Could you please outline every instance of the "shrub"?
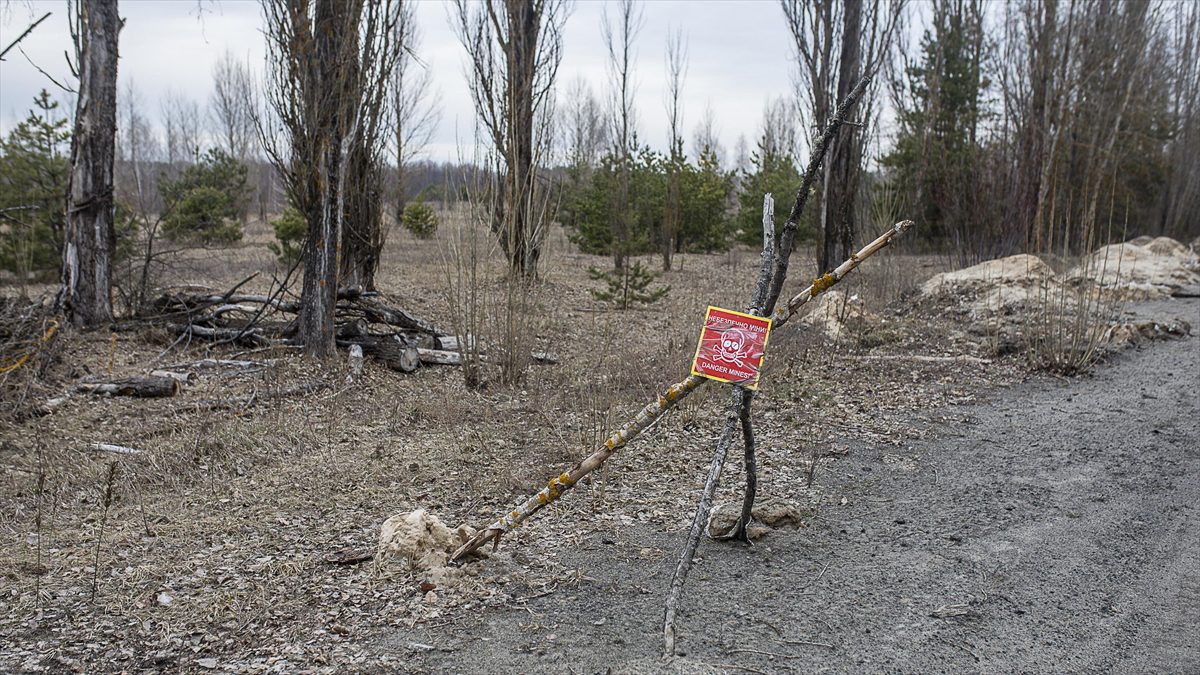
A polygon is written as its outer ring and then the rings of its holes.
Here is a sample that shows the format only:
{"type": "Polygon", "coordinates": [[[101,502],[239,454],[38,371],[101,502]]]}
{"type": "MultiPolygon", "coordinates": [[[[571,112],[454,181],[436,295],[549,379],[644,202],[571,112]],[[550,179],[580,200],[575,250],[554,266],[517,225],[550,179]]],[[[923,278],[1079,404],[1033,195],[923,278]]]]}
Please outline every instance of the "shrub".
{"type": "Polygon", "coordinates": [[[656,302],[670,291],[670,285],[651,290],[650,285],[662,275],[643,267],[640,261],[635,261],[622,268],[609,271],[602,271],[593,267],[588,269],[588,274],[593,280],[605,282],[607,288],[602,290],[590,290],[593,297],[600,301],[610,303],[621,309],[627,309],[635,303],[648,305],[656,302]]]}
{"type": "Polygon", "coordinates": [[[432,207],[421,201],[417,201],[406,206],[403,216],[403,224],[406,229],[419,239],[431,239],[438,228],[439,221],[432,207]]]}
{"type": "Polygon", "coordinates": [[[245,207],[249,194],[247,167],[218,149],[208,151],[198,164],[187,167],[177,179],[162,182],[161,193],[168,212],[163,219],[163,234],[172,239],[192,239],[207,243],[232,243],[241,239],[242,233],[239,217],[245,207]]]}
{"type": "Polygon", "coordinates": [[[240,223],[227,217],[229,200],[227,196],[215,188],[203,186],[193,188],[184,193],[169,214],[163,219],[163,230],[165,235],[173,239],[196,239],[203,243],[231,243],[241,240],[242,232],[240,223]]]}
{"type": "Polygon", "coordinates": [[[301,214],[289,205],[278,218],[272,220],[271,224],[277,241],[269,244],[268,247],[283,265],[290,265],[299,260],[303,252],[303,245],[307,235],[307,223],[301,214]]]}

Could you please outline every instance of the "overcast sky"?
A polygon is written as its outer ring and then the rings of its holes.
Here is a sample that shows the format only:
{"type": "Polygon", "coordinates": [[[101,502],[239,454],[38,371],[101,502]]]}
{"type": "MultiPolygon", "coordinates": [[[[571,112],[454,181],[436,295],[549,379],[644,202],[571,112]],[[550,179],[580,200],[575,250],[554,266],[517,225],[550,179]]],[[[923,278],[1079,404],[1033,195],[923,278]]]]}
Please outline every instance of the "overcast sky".
{"type": "MultiPolygon", "coordinates": [[[[644,3],[644,25],[636,44],[636,101],[641,139],[658,148],[666,147],[664,47],[668,31],[681,27],[688,44],[688,67],[683,96],[685,138],[689,141],[707,106],[712,107],[721,140],[730,154],[740,134],[755,139],[764,102],[790,90],[790,39],[776,0],[741,0],[737,2],[652,0],[644,3]]],[[[144,115],[157,121],[160,100],[171,89],[206,105],[211,87],[211,67],[226,49],[246,60],[260,73],[265,52],[259,3],[249,0],[205,0],[199,17],[196,0],[121,0],[120,12],[126,23],[120,37],[120,91],[131,81],[145,104],[144,115]]],[[[0,132],[5,134],[24,116],[37,92],[44,87],[65,103],[69,100],[33,63],[66,85],[72,82],[62,53],[70,47],[65,0],[49,2],[0,0],[0,49],[9,44],[33,20],[48,11],[54,13],[20,44],[26,56],[13,50],[0,65],[0,132]]],[[[456,138],[468,138],[472,132],[473,117],[464,70],[464,51],[449,27],[447,5],[438,0],[418,2],[417,17],[424,36],[419,55],[432,68],[434,87],[440,94],[442,114],[427,157],[437,160],[455,160],[459,155],[456,138]]],[[[605,53],[600,26],[605,3],[595,0],[577,0],[565,27],[565,52],[559,76],[559,92],[579,75],[589,80],[598,96],[606,93],[605,53]]]]}

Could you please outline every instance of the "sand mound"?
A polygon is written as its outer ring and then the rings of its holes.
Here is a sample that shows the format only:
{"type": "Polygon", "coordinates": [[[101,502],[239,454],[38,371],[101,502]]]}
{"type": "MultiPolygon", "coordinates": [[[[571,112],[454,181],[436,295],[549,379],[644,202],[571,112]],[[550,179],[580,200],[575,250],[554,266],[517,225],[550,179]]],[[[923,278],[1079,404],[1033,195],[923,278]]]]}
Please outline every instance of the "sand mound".
{"type": "Polygon", "coordinates": [[[864,324],[869,325],[877,322],[878,318],[867,312],[857,294],[847,297],[842,290],[830,290],[818,296],[808,311],[799,319],[802,325],[818,330],[830,341],[837,342],[850,338],[854,334],[854,330],[849,324],[860,326],[864,324]]]}
{"type": "Polygon", "coordinates": [[[421,508],[408,513],[398,514],[386,520],[382,525],[376,556],[377,564],[384,564],[390,561],[404,561],[411,571],[428,573],[430,577],[445,577],[449,573],[446,567],[450,555],[476,532],[468,526],[464,525],[452,530],[439,519],[421,508]]]}
{"type": "Polygon", "coordinates": [[[984,262],[961,270],[935,275],[921,286],[917,301],[928,300],[949,301],[951,310],[978,319],[997,314],[1011,314],[1020,311],[1035,297],[1040,297],[1058,284],[1054,271],[1043,261],[1033,255],[1021,254],[984,262]]]}
{"type": "Polygon", "coordinates": [[[1174,256],[1184,258],[1189,256],[1189,249],[1181,243],[1169,237],[1157,237],[1142,245],[1147,250],[1157,255],[1166,256],[1174,256]]]}
{"type": "Polygon", "coordinates": [[[1128,291],[1122,295],[1123,299],[1146,299],[1158,297],[1200,294],[1200,262],[1192,252],[1175,240],[1159,236],[1143,246],[1127,243],[1104,246],[1085,258],[1081,264],[1066,273],[1065,278],[1072,281],[1091,280],[1107,290],[1128,291]],[[1124,297],[1131,294],[1138,297],[1124,297]]]}
{"type": "Polygon", "coordinates": [[[1053,271],[1045,262],[1034,256],[1026,254],[1012,256],[991,260],[963,269],[936,275],[926,282],[921,289],[923,294],[929,294],[948,289],[957,289],[979,285],[1025,284],[1036,283],[1055,276],[1053,271]]]}

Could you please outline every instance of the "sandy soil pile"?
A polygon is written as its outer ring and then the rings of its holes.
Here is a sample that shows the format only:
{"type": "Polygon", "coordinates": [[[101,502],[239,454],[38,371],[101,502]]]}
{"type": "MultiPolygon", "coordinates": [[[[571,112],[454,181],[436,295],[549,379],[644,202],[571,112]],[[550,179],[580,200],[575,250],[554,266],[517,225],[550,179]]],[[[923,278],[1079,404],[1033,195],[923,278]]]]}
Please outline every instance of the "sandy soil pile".
{"type": "Polygon", "coordinates": [[[1085,258],[1079,265],[1067,271],[1063,278],[1073,282],[1088,280],[1095,283],[1106,292],[1115,293],[1122,300],[1143,300],[1170,296],[1193,297],[1200,295],[1200,261],[1195,252],[1177,241],[1166,236],[1152,239],[1139,238],[1126,243],[1104,246],[1085,258]]]}
{"type": "Polygon", "coordinates": [[[1103,342],[1113,349],[1152,339],[1164,339],[1191,334],[1189,324],[1151,319],[1134,323],[1116,323],[1121,303],[1177,296],[1188,297],[1200,294],[1200,261],[1193,250],[1168,237],[1140,237],[1125,243],[1105,246],[1088,255],[1064,273],[1058,274],[1044,261],[1032,255],[1022,254],[988,261],[967,268],[935,275],[920,287],[914,301],[916,307],[959,317],[966,325],[957,338],[1000,353],[1023,350],[1031,332],[1086,316],[1085,323],[1094,325],[1103,342]]]}
{"type": "Polygon", "coordinates": [[[1021,254],[984,262],[964,269],[937,274],[919,288],[918,303],[934,302],[947,306],[950,312],[978,320],[998,314],[1007,315],[1023,311],[1030,302],[1043,296],[1046,292],[1059,286],[1057,278],[1051,267],[1034,255],[1021,254]]]}
{"type": "Polygon", "coordinates": [[[382,566],[392,562],[404,561],[412,571],[426,573],[432,583],[442,585],[453,578],[455,570],[447,567],[449,556],[475,533],[474,529],[464,524],[453,530],[447,526],[436,516],[430,514],[423,509],[417,510],[392,516],[382,524],[376,555],[377,565],[382,566]]]}
{"type": "Polygon", "coordinates": [[[830,290],[818,296],[800,319],[800,324],[816,331],[827,340],[841,343],[856,334],[856,330],[879,322],[879,318],[865,308],[858,294],[848,296],[843,290],[830,290]]]}

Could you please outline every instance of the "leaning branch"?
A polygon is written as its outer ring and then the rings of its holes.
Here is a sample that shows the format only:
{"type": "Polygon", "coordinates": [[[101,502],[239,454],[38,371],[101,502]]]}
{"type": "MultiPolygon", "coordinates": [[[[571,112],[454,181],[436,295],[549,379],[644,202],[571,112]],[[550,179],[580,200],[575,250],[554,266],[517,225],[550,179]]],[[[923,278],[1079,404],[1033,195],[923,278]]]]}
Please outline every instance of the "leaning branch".
{"type": "Polygon", "coordinates": [[[33,23],[19,36],[4,49],[0,54],[0,61],[4,61],[4,56],[15,47],[37,27],[41,23],[51,15],[51,12],[47,12],[43,16],[33,23]]]}

